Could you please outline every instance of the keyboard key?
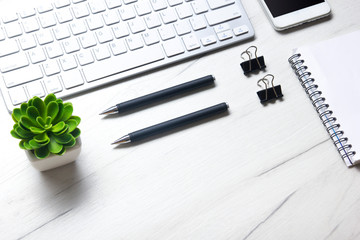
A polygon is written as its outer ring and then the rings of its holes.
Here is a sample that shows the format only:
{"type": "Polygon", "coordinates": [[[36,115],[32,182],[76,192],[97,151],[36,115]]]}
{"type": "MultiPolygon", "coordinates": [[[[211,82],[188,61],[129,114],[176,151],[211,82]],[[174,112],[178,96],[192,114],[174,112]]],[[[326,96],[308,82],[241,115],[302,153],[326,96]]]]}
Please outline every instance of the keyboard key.
{"type": "Polygon", "coordinates": [[[94,59],[92,54],[90,50],[85,50],[77,54],[77,57],[80,65],[83,66],[94,62],[94,59]]]}
{"type": "Polygon", "coordinates": [[[213,35],[209,35],[209,36],[201,38],[200,40],[203,46],[206,46],[216,43],[217,41],[216,37],[213,35]]]}
{"type": "Polygon", "coordinates": [[[170,9],[166,9],[160,12],[160,16],[161,16],[163,22],[166,24],[174,22],[176,22],[178,18],[177,17],[175,12],[171,7],[170,9]]]}
{"type": "Polygon", "coordinates": [[[159,18],[157,14],[153,14],[149,15],[144,18],[145,20],[145,22],[148,28],[151,29],[156,27],[161,26],[161,23],[159,18]]]}
{"type": "Polygon", "coordinates": [[[51,78],[46,78],[44,81],[44,83],[48,93],[54,93],[61,92],[63,90],[60,82],[58,78],[59,77],[49,77],[51,78]]]}
{"type": "Polygon", "coordinates": [[[45,28],[49,27],[54,26],[57,24],[56,20],[52,12],[48,12],[50,13],[41,14],[39,17],[39,20],[42,27],[45,28]]]}
{"type": "Polygon", "coordinates": [[[80,72],[81,71],[74,69],[76,70],[72,70],[64,72],[61,74],[61,78],[63,82],[66,89],[69,89],[74,87],[79,86],[84,84],[84,81],[80,72]]]}
{"type": "Polygon", "coordinates": [[[10,13],[6,14],[5,12],[5,15],[2,15],[2,19],[3,23],[7,23],[12,22],[18,20],[18,17],[16,13],[10,13]]]}
{"type": "Polygon", "coordinates": [[[88,1],[89,7],[90,9],[93,14],[94,14],[102,12],[106,10],[105,3],[103,1],[95,0],[90,0],[88,1]]]}
{"type": "Polygon", "coordinates": [[[234,2],[235,4],[235,0],[207,0],[211,9],[215,9],[229,5],[233,4],[234,2]]]}
{"type": "Polygon", "coordinates": [[[75,21],[70,23],[70,28],[73,35],[78,35],[86,32],[87,30],[85,23],[81,21],[75,21]]]}
{"type": "Polygon", "coordinates": [[[151,13],[152,11],[148,1],[146,0],[139,0],[138,3],[135,4],[134,7],[138,15],[141,16],[151,13]]]}
{"type": "Polygon", "coordinates": [[[25,54],[25,53],[24,54],[23,52],[14,54],[4,57],[0,58],[0,71],[3,73],[7,72],[24,67],[29,65],[29,62],[25,54]]]}
{"type": "Polygon", "coordinates": [[[181,5],[177,7],[176,6],[176,10],[179,17],[181,19],[187,18],[192,16],[193,14],[191,7],[188,5],[181,5]]]}
{"type": "Polygon", "coordinates": [[[130,50],[135,50],[143,47],[143,42],[140,35],[133,35],[131,36],[126,39],[128,46],[130,50]]]}
{"type": "Polygon", "coordinates": [[[218,37],[220,41],[221,41],[232,38],[233,36],[231,31],[229,30],[225,31],[222,32],[217,34],[218,37]]]}
{"type": "Polygon", "coordinates": [[[110,46],[111,51],[115,57],[116,56],[127,52],[127,49],[124,43],[124,41],[120,40],[116,41],[115,41],[111,43],[110,43],[109,47],[110,46]]]}
{"type": "Polygon", "coordinates": [[[34,65],[30,65],[30,66],[19,69],[17,71],[13,71],[3,74],[3,77],[5,84],[8,88],[16,86],[25,83],[35,80],[40,79],[43,77],[42,70],[41,72],[40,66],[34,65]]]}
{"type": "Polygon", "coordinates": [[[113,40],[113,37],[110,29],[99,29],[101,30],[96,31],[96,35],[99,42],[100,43],[105,43],[113,40]]]}
{"type": "Polygon", "coordinates": [[[194,1],[190,3],[192,7],[194,12],[196,13],[194,14],[199,14],[204,13],[208,11],[208,7],[205,1],[206,0],[197,0],[195,1],[194,1]]]}
{"type": "Polygon", "coordinates": [[[42,13],[48,12],[54,9],[53,8],[53,7],[51,3],[49,2],[42,2],[41,6],[37,7],[37,11],[41,14],[42,13]]]}
{"type": "Polygon", "coordinates": [[[37,96],[38,97],[44,97],[45,95],[44,89],[40,81],[34,81],[36,82],[32,82],[28,84],[27,84],[26,88],[28,92],[30,98],[37,96]]]}
{"type": "Polygon", "coordinates": [[[44,45],[50,43],[54,41],[54,39],[50,30],[51,29],[47,29],[42,31],[41,31],[36,34],[37,39],[40,45],[44,45]]]}
{"type": "Polygon", "coordinates": [[[128,4],[133,3],[138,1],[136,0],[123,0],[125,4],[128,4]]]}
{"type": "Polygon", "coordinates": [[[67,54],[75,52],[80,50],[80,47],[78,42],[77,39],[73,38],[68,38],[70,39],[65,40],[62,42],[63,44],[64,49],[67,54]]]}
{"type": "Polygon", "coordinates": [[[93,15],[95,16],[91,16],[91,17],[86,19],[87,24],[89,29],[91,30],[95,30],[103,27],[103,23],[100,15],[93,15]]]}
{"type": "Polygon", "coordinates": [[[211,12],[206,13],[205,16],[210,26],[211,26],[228,21],[229,20],[235,19],[240,17],[241,16],[241,12],[239,8],[236,6],[226,6],[228,7],[221,8],[217,10],[215,10],[211,12]]]}
{"type": "Polygon", "coordinates": [[[70,10],[71,9],[65,8],[63,9],[62,9],[57,12],[56,11],[56,16],[59,23],[63,23],[68,22],[74,19],[73,18],[73,17],[70,10]]]}
{"type": "Polygon", "coordinates": [[[22,30],[20,24],[21,23],[16,22],[13,22],[6,24],[5,27],[6,32],[8,37],[10,38],[15,37],[22,35],[22,30]]]}
{"type": "Polygon", "coordinates": [[[73,69],[77,67],[77,64],[74,56],[70,55],[66,55],[65,57],[60,58],[60,63],[63,70],[66,71],[73,69]]]}
{"type": "Polygon", "coordinates": [[[84,48],[87,48],[97,45],[96,39],[95,38],[93,34],[94,33],[89,32],[88,33],[82,34],[79,39],[80,39],[81,46],[84,48]]]}
{"type": "Polygon", "coordinates": [[[36,15],[36,13],[35,8],[27,8],[29,9],[25,9],[19,12],[19,13],[21,17],[21,18],[25,18],[36,15]]]}
{"type": "Polygon", "coordinates": [[[115,38],[119,38],[124,37],[129,35],[129,31],[127,27],[127,24],[123,23],[121,23],[117,24],[118,25],[112,27],[113,35],[114,33],[115,38]]]}
{"type": "Polygon", "coordinates": [[[192,27],[194,31],[200,30],[206,28],[207,26],[206,22],[203,16],[195,16],[189,19],[189,20],[192,27]]]}
{"type": "Polygon", "coordinates": [[[23,27],[25,32],[28,33],[39,30],[39,26],[37,21],[36,18],[29,18],[25,20],[22,23],[23,27]]]}
{"type": "Polygon", "coordinates": [[[29,54],[30,59],[33,64],[34,64],[45,61],[46,59],[46,57],[42,48],[36,48],[34,49],[33,49],[28,52],[29,54]]]}
{"type": "Polygon", "coordinates": [[[121,6],[121,0],[105,0],[107,7],[110,9],[116,8],[121,6]]]}
{"type": "Polygon", "coordinates": [[[60,8],[65,7],[70,5],[70,0],[56,0],[55,2],[55,6],[56,8],[60,8]]]}
{"type": "Polygon", "coordinates": [[[97,47],[96,46],[93,50],[95,55],[95,58],[99,61],[112,57],[111,56],[107,46],[105,45],[101,45],[97,47]]]}
{"type": "Polygon", "coordinates": [[[145,24],[143,20],[144,19],[139,18],[135,18],[137,19],[131,20],[128,22],[131,32],[135,34],[135,33],[139,33],[140,32],[145,31],[146,27],[145,29],[145,24]]]}
{"type": "Polygon", "coordinates": [[[241,26],[240,26],[233,29],[233,33],[237,36],[244,34],[249,32],[249,30],[247,26],[245,25],[241,26]]]}
{"type": "Polygon", "coordinates": [[[123,7],[119,9],[119,13],[122,20],[124,21],[135,18],[136,16],[132,6],[123,6],[123,7]]]}
{"type": "Polygon", "coordinates": [[[66,25],[60,25],[54,28],[53,29],[54,34],[56,39],[59,40],[60,40],[70,37],[70,33],[69,30],[66,25]]]}
{"type": "Polygon", "coordinates": [[[1,27],[0,30],[0,41],[1,41],[5,39],[5,35],[1,27]]]}
{"type": "Polygon", "coordinates": [[[107,12],[102,15],[105,23],[107,25],[111,25],[119,22],[120,20],[119,16],[116,11],[109,11],[107,12]]]}
{"type": "Polygon", "coordinates": [[[175,6],[180,4],[183,3],[183,0],[168,0],[168,4],[171,6],[175,6]]]}
{"type": "Polygon", "coordinates": [[[188,21],[187,20],[183,20],[183,21],[178,22],[174,24],[175,29],[178,35],[180,36],[191,32],[191,28],[188,21]]]}
{"type": "Polygon", "coordinates": [[[184,44],[187,50],[189,51],[200,48],[200,45],[195,35],[194,34],[190,34],[188,35],[184,35],[186,36],[182,37],[184,44]]]}
{"type": "Polygon", "coordinates": [[[213,28],[215,32],[216,33],[220,33],[224,31],[230,30],[230,25],[227,23],[222,23],[224,24],[220,24],[213,27],[213,28]]]}
{"type": "Polygon", "coordinates": [[[152,6],[155,11],[157,11],[167,8],[167,2],[166,4],[165,0],[152,0],[150,1],[152,6]]]}
{"type": "Polygon", "coordinates": [[[160,41],[159,36],[156,30],[151,30],[147,32],[143,34],[142,34],[145,44],[149,46],[150,45],[157,43],[160,41]]]}
{"type": "Polygon", "coordinates": [[[46,50],[49,58],[55,58],[63,55],[63,52],[61,47],[59,43],[57,42],[53,43],[52,43],[46,46],[46,50]]]}
{"type": "Polygon", "coordinates": [[[174,38],[176,39],[172,39],[163,43],[163,47],[167,56],[170,57],[181,54],[185,52],[184,48],[181,42],[178,38],[174,38]]]}
{"type": "Polygon", "coordinates": [[[50,76],[55,74],[60,73],[60,68],[57,61],[55,60],[49,60],[43,64],[43,68],[46,75],[46,76],[50,76]]]}
{"type": "Polygon", "coordinates": [[[23,50],[27,50],[33,48],[37,46],[36,42],[33,36],[31,35],[25,35],[27,36],[22,36],[19,40],[20,45],[23,50]]]}
{"type": "Polygon", "coordinates": [[[15,106],[27,101],[28,100],[24,89],[22,86],[20,86],[9,90],[9,93],[12,104],[15,105],[15,106]]]}
{"type": "Polygon", "coordinates": [[[74,14],[75,18],[79,19],[80,18],[84,17],[89,16],[89,11],[86,3],[80,3],[82,4],[78,4],[72,7],[72,10],[74,14]]]}
{"type": "Polygon", "coordinates": [[[174,28],[170,25],[166,25],[164,26],[163,26],[159,28],[158,29],[159,34],[162,40],[167,40],[175,37],[175,35],[174,28]]]}
{"type": "Polygon", "coordinates": [[[123,54],[98,62],[97,68],[95,68],[90,65],[84,66],[83,70],[86,81],[90,82],[93,81],[98,80],[104,77],[123,72],[141,66],[164,59],[163,51],[159,45],[153,45],[146,48],[142,48],[135,51],[131,51],[125,54],[123,54]]]}
{"type": "Polygon", "coordinates": [[[0,57],[2,57],[10,54],[15,53],[19,51],[19,48],[15,40],[9,39],[10,40],[1,41],[0,44],[0,57]]]}

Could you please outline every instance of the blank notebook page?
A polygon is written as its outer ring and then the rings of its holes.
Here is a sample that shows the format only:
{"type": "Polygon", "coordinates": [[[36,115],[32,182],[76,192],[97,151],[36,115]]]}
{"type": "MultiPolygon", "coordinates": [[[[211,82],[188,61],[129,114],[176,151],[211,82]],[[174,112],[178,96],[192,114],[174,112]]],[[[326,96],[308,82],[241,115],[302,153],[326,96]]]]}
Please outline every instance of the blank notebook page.
{"type": "Polygon", "coordinates": [[[340,129],[344,131],[344,136],[348,138],[348,143],[352,145],[352,150],[358,152],[354,159],[359,159],[360,149],[360,108],[359,104],[360,88],[360,30],[352,33],[324,41],[309,46],[299,47],[296,51],[301,54],[301,58],[305,61],[304,65],[308,66],[308,71],[311,72],[311,77],[315,79],[315,84],[319,86],[318,90],[322,92],[322,97],[326,98],[326,103],[329,104],[329,109],[333,111],[333,115],[341,126],[340,129]]]}

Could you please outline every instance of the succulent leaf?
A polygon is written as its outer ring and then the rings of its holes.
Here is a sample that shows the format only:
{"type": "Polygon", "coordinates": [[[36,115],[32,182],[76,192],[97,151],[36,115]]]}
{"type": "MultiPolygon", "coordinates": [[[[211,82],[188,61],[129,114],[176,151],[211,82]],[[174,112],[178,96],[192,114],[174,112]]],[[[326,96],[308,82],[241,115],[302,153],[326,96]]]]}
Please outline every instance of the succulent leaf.
{"type": "Polygon", "coordinates": [[[44,132],[44,133],[34,136],[34,138],[33,139],[39,143],[46,143],[50,142],[50,140],[47,134],[44,132]]]}
{"type": "Polygon", "coordinates": [[[61,121],[65,121],[69,119],[71,116],[73,111],[73,107],[71,103],[65,103],[64,106],[63,115],[61,121]]]}
{"type": "Polygon", "coordinates": [[[27,108],[26,113],[26,114],[29,118],[34,124],[37,124],[36,118],[40,115],[38,110],[33,106],[31,106],[27,108]]]}
{"type": "Polygon", "coordinates": [[[63,147],[63,145],[56,142],[55,138],[52,136],[50,136],[50,142],[48,146],[48,150],[52,153],[57,154],[62,151],[63,147]]]}
{"type": "Polygon", "coordinates": [[[26,111],[29,105],[27,104],[29,103],[22,103],[20,107],[21,114],[24,115],[26,114],[26,111]]]}
{"type": "Polygon", "coordinates": [[[25,115],[23,115],[22,117],[21,115],[20,122],[25,128],[30,129],[30,127],[34,126],[39,127],[41,126],[36,122],[36,124],[25,115]]]}
{"type": "Polygon", "coordinates": [[[13,120],[16,122],[20,121],[20,119],[22,115],[21,110],[19,108],[15,108],[13,111],[12,116],[13,120]]]}
{"type": "Polygon", "coordinates": [[[40,116],[44,119],[45,119],[46,111],[45,105],[43,101],[43,100],[38,97],[34,97],[33,99],[33,103],[32,103],[34,107],[38,110],[40,116]]]}
{"type": "Polygon", "coordinates": [[[16,133],[15,130],[11,130],[11,132],[10,132],[13,137],[19,139],[24,139],[16,133]]]}
{"type": "Polygon", "coordinates": [[[59,111],[58,103],[57,103],[54,101],[51,102],[46,106],[47,110],[47,116],[51,117],[52,119],[56,119],[55,118],[57,115],[59,111]]]}
{"type": "Polygon", "coordinates": [[[54,94],[50,94],[46,96],[44,100],[45,105],[48,105],[50,102],[55,101],[57,100],[56,96],[54,94]]]}
{"type": "Polygon", "coordinates": [[[66,123],[69,127],[69,132],[71,132],[75,130],[78,125],[78,122],[77,121],[73,119],[70,119],[66,121],[66,123]]]}
{"type": "Polygon", "coordinates": [[[42,128],[32,127],[30,127],[30,131],[35,134],[40,134],[45,132],[46,130],[42,128]]]}
{"type": "Polygon", "coordinates": [[[37,97],[32,98],[26,103],[21,104],[20,107],[13,110],[12,117],[15,123],[10,133],[14,138],[21,139],[18,146],[22,149],[33,151],[34,155],[39,159],[46,158],[50,153],[60,155],[64,154],[67,148],[72,147],[76,144],[76,138],[80,136],[80,129],[76,127],[80,124],[81,119],[77,116],[72,116],[73,111],[73,107],[71,103],[63,103],[62,99],[57,99],[54,94],[50,94],[43,100],[37,97]]]}
{"type": "Polygon", "coordinates": [[[81,132],[79,128],[76,128],[75,130],[70,133],[74,138],[78,138],[80,136],[81,132]]]}
{"type": "Polygon", "coordinates": [[[54,139],[55,139],[57,143],[63,144],[67,144],[68,143],[74,138],[71,134],[65,133],[61,135],[54,135],[54,139]]]}
{"type": "Polygon", "coordinates": [[[39,159],[43,159],[49,156],[50,154],[49,150],[48,150],[47,146],[44,146],[38,149],[35,149],[34,152],[35,156],[39,159]]]}
{"type": "Polygon", "coordinates": [[[23,128],[18,124],[14,129],[17,134],[23,139],[26,139],[30,138],[34,136],[34,134],[27,130],[26,130],[23,128]]]}
{"type": "Polygon", "coordinates": [[[51,131],[54,133],[62,132],[66,126],[64,122],[60,122],[58,123],[52,127],[51,131]]]}
{"type": "Polygon", "coordinates": [[[47,145],[47,143],[39,143],[37,142],[33,139],[32,138],[29,142],[29,144],[32,148],[33,149],[37,149],[39,148],[47,145]]]}

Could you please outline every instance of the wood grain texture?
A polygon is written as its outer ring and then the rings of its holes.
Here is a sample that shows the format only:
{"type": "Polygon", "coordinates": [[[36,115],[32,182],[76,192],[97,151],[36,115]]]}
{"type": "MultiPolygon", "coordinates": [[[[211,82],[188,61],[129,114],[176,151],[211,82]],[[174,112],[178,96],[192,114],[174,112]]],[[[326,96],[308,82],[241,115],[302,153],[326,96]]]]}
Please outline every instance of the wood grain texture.
{"type": "MultiPolygon", "coordinates": [[[[40,173],[31,167],[22,151],[18,149],[18,141],[12,138],[9,133],[13,123],[4,104],[0,104],[1,125],[0,210],[0,239],[164,239],[238,239],[242,240],[263,239],[360,239],[360,192],[357,187],[360,182],[359,167],[348,169],[342,161],[306,95],[287,62],[293,48],[319,41],[360,29],[360,2],[356,0],[330,1],[333,13],[330,19],[317,21],[282,33],[274,31],[256,0],[242,0],[256,32],[255,39],[194,59],[83,94],[70,99],[74,106],[74,114],[81,116],[82,152],[75,163],[48,172],[40,173]],[[104,109],[117,103],[209,74],[213,74],[217,78],[215,87],[126,115],[105,118],[98,115],[104,109]],[[225,101],[230,105],[229,114],[136,144],[113,148],[110,143],[119,137],[132,131],[219,103],[225,101]],[[260,104],[256,94],[259,89],[256,83],[266,72],[275,75],[275,84],[281,84],[284,96],[283,100],[265,107],[260,104]],[[265,57],[267,67],[265,71],[245,78],[239,65],[241,61],[240,54],[251,45],[257,45],[259,54],[265,57]]],[[[27,0],[1,0],[2,3],[19,5],[27,0]]]]}

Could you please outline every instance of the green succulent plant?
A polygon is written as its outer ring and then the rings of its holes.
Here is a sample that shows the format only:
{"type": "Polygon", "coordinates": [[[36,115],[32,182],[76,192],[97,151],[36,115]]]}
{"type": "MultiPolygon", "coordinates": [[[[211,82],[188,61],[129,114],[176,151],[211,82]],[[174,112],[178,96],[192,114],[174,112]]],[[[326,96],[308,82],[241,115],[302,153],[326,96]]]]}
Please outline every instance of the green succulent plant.
{"type": "Polygon", "coordinates": [[[38,97],[34,97],[27,102],[20,105],[20,108],[16,108],[13,110],[12,117],[15,122],[11,134],[14,138],[21,139],[19,145],[21,149],[31,150],[38,159],[43,159],[49,156],[51,153],[59,155],[63,155],[66,151],[66,149],[72,147],[76,144],[76,140],[80,135],[80,129],[77,127],[81,120],[79,116],[72,116],[73,110],[73,105],[69,102],[63,103],[62,99],[57,99],[54,94],[48,94],[44,100],[44,101],[38,97]]]}

